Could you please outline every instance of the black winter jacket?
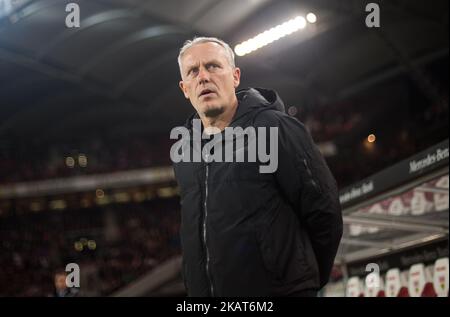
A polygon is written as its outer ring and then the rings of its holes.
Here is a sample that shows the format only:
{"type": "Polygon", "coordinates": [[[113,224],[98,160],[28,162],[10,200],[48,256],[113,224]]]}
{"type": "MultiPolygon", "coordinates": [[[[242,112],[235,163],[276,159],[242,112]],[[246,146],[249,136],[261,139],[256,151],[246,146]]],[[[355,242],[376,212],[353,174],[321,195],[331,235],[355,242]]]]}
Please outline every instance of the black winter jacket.
{"type": "MultiPolygon", "coordinates": [[[[180,188],[181,204],[181,228],[180,232],[183,257],[183,275],[188,296],[288,296],[304,290],[318,290],[327,283],[342,234],[343,224],[336,183],[322,156],[302,123],[285,114],[283,103],[274,91],[258,88],[252,88],[237,91],[238,107],[230,127],[278,127],[278,168],[275,173],[263,174],[259,172],[260,162],[186,162],[174,163],[175,174],[180,188]]],[[[186,125],[192,134],[192,120],[199,115],[190,117],[186,125]]]]}

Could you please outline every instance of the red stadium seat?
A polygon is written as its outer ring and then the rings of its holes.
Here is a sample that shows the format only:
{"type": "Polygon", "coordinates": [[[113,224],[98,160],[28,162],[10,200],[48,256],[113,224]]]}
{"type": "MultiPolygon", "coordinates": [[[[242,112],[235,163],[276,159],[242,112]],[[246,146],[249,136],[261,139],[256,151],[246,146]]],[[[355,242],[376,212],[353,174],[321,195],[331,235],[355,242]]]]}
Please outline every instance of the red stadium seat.
{"type": "Polygon", "coordinates": [[[437,295],[434,289],[433,282],[433,270],[434,272],[433,266],[429,266],[425,267],[423,263],[413,265],[410,269],[409,274],[409,292],[412,297],[436,297],[437,295]]]}
{"type": "Polygon", "coordinates": [[[425,267],[425,281],[426,281],[423,292],[422,293],[422,297],[437,297],[437,295],[434,289],[433,281],[434,269],[434,265],[430,265],[425,267]]]}
{"type": "Polygon", "coordinates": [[[400,272],[400,279],[401,287],[397,296],[398,297],[410,297],[408,287],[409,275],[409,271],[407,270],[400,272]]]}

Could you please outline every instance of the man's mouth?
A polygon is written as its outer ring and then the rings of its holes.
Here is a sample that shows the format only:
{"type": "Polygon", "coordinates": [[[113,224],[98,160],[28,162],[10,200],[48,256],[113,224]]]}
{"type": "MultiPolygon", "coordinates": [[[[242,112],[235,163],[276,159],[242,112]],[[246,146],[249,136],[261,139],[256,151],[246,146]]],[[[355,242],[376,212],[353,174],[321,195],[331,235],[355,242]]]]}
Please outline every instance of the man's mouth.
{"type": "Polygon", "coordinates": [[[199,98],[206,97],[204,98],[209,97],[210,97],[214,95],[215,94],[217,93],[213,90],[209,89],[204,89],[204,91],[203,89],[199,95],[199,98]]]}

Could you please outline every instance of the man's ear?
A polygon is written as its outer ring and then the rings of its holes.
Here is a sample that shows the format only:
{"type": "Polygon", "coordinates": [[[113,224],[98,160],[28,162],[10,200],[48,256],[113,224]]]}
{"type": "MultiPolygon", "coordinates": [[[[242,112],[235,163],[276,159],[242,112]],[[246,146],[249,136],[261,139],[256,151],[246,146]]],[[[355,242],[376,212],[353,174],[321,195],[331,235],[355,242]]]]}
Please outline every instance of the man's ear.
{"type": "Polygon", "coordinates": [[[185,86],[183,81],[180,81],[179,84],[179,86],[183,93],[186,99],[189,99],[189,95],[188,97],[186,86],[185,86]]]}
{"type": "Polygon", "coordinates": [[[240,82],[241,71],[240,68],[236,67],[233,72],[234,84],[234,88],[237,88],[239,86],[240,82]]]}

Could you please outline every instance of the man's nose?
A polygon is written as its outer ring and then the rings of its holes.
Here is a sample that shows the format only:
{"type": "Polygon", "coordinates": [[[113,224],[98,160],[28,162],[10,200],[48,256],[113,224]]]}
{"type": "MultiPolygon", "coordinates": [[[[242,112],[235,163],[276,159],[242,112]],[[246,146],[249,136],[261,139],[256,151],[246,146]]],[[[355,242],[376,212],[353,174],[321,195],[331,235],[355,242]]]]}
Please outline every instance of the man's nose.
{"type": "Polygon", "coordinates": [[[198,77],[199,83],[209,82],[210,77],[209,76],[209,72],[204,67],[200,67],[198,77]]]}

